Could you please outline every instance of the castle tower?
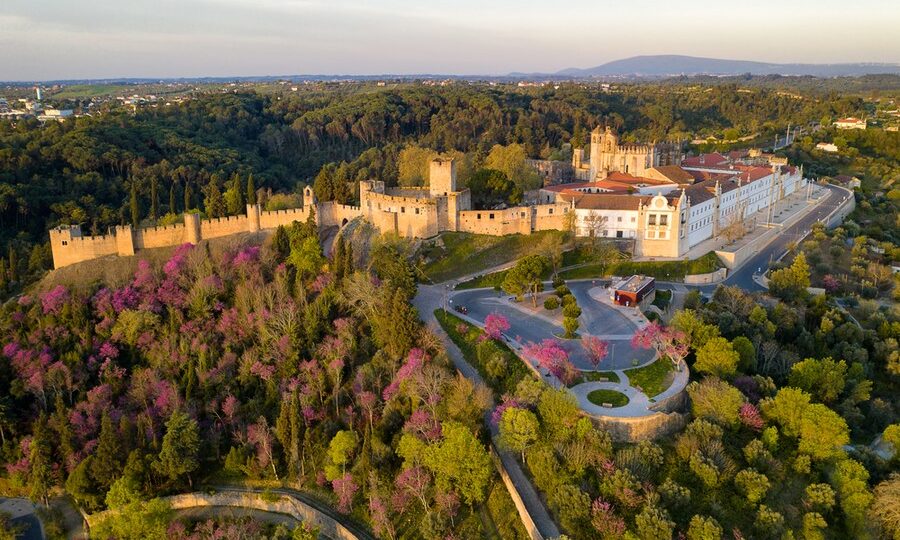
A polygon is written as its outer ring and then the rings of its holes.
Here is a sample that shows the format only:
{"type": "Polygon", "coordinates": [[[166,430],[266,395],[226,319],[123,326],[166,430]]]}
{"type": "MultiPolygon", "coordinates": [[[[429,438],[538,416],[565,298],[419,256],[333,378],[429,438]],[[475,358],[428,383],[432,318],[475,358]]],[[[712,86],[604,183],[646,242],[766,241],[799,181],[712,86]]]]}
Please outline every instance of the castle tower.
{"type": "Polygon", "coordinates": [[[303,195],[303,204],[305,208],[308,208],[317,205],[317,200],[313,188],[308,185],[304,188],[303,195]]]}
{"type": "Polygon", "coordinates": [[[115,236],[117,252],[117,255],[122,256],[131,256],[135,254],[134,239],[134,232],[131,225],[124,225],[115,227],[115,236]]]}
{"type": "Polygon", "coordinates": [[[261,209],[259,204],[247,204],[247,208],[248,228],[249,232],[258,232],[260,229],[260,215],[261,209]]]}
{"type": "Polygon", "coordinates": [[[197,213],[186,212],[184,214],[185,236],[184,241],[195,245],[199,243],[201,238],[200,215],[197,213]]]}
{"type": "Polygon", "coordinates": [[[456,176],[456,164],[454,159],[450,158],[435,158],[430,162],[429,179],[429,190],[432,197],[444,196],[450,193],[457,191],[456,176]]]}
{"type": "Polygon", "coordinates": [[[581,147],[573,150],[572,165],[575,170],[581,169],[584,161],[584,151],[581,147]]]}

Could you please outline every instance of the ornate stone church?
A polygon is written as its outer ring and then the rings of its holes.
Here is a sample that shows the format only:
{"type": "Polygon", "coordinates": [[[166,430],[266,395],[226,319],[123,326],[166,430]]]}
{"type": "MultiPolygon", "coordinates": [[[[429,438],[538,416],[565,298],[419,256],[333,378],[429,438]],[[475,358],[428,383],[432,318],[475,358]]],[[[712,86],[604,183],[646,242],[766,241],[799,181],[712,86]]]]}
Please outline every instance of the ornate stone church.
{"type": "Polygon", "coordinates": [[[618,136],[608,125],[602,132],[599,126],[591,132],[590,158],[585,160],[583,149],[574,149],[572,162],[576,178],[583,181],[593,181],[605,179],[611,172],[620,172],[638,176],[646,176],[646,171],[655,167],[669,165],[679,165],[681,160],[681,149],[679,144],[671,143],[631,144],[620,144],[618,136]]]}

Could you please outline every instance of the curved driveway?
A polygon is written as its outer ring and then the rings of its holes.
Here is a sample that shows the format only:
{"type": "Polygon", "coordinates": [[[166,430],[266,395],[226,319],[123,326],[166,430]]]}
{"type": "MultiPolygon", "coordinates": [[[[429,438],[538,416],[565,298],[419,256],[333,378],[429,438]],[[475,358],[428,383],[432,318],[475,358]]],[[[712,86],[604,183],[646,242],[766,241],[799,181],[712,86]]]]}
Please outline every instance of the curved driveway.
{"type": "MultiPolygon", "coordinates": [[[[510,324],[509,336],[520,343],[539,342],[545,339],[557,338],[561,345],[569,354],[569,358],[579,370],[594,370],[579,341],[558,338],[565,332],[560,325],[541,315],[540,310],[537,315],[509,300],[509,295],[497,292],[493,289],[472,289],[455,292],[450,296],[454,305],[464,305],[468,311],[467,315],[482,323],[489,314],[498,313],[506,317],[510,324]]],[[[599,366],[599,370],[619,370],[645,364],[653,360],[654,354],[652,350],[632,348],[630,341],[637,325],[615,309],[591,298],[588,292],[594,286],[591,281],[578,282],[573,280],[568,285],[582,310],[579,333],[594,335],[609,342],[609,354],[599,366]]]]}

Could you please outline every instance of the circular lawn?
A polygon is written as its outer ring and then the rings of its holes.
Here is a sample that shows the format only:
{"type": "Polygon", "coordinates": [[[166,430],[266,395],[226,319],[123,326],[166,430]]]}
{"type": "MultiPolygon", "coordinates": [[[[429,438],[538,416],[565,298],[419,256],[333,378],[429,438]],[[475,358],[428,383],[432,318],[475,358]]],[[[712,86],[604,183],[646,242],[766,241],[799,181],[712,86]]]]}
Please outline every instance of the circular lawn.
{"type": "Polygon", "coordinates": [[[625,394],[614,390],[606,389],[598,389],[588,393],[587,397],[590,402],[596,405],[602,406],[605,404],[610,404],[613,408],[628,405],[629,399],[625,394]]]}

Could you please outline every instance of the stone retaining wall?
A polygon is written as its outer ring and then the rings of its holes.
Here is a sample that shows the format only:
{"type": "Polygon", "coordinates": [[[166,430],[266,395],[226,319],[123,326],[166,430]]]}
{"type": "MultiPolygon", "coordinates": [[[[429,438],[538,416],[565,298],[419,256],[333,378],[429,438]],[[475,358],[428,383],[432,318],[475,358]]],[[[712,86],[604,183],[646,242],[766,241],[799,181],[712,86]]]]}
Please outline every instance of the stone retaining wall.
{"type": "Polygon", "coordinates": [[[531,540],[545,540],[545,538],[538,529],[537,526],[529,512],[516,487],[509,475],[500,458],[497,450],[492,442],[490,449],[491,457],[499,473],[510,496],[513,501],[522,523],[531,540]]]}
{"type": "MultiPolygon", "coordinates": [[[[319,528],[321,534],[335,540],[358,540],[362,537],[355,534],[334,519],[300,500],[287,494],[272,492],[278,499],[271,502],[264,500],[260,494],[255,492],[227,490],[211,494],[200,492],[176,495],[161,498],[170,504],[171,510],[178,510],[201,507],[239,507],[289,515],[295,519],[319,528]]],[[[93,527],[103,519],[111,515],[115,509],[84,516],[89,526],[93,527]]]]}
{"type": "Polygon", "coordinates": [[[727,268],[721,268],[713,272],[704,274],[684,275],[684,284],[705,284],[716,283],[724,280],[727,275],[727,268]]]}
{"type": "Polygon", "coordinates": [[[684,428],[687,423],[688,415],[684,413],[673,412],[671,413],[657,412],[647,416],[635,417],[614,417],[590,415],[585,413],[597,426],[609,432],[612,440],[616,442],[635,443],[644,440],[652,440],[675,433],[684,428]]]}

